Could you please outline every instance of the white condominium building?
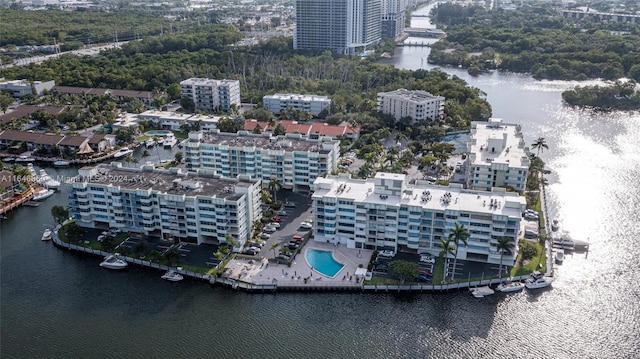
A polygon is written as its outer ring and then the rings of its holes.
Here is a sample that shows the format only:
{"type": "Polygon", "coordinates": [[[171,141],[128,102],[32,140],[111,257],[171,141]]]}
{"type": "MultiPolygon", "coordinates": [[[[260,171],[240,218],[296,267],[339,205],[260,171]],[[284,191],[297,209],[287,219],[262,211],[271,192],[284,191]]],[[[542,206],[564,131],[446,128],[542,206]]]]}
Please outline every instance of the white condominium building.
{"type": "Polygon", "coordinates": [[[272,178],[278,178],[282,188],[295,190],[309,190],[311,185],[316,178],[336,170],[339,157],[339,140],[322,141],[318,140],[303,139],[301,134],[272,137],[268,135],[261,135],[251,134],[246,131],[242,131],[237,134],[227,133],[213,133],[191,132],[185,147],[185,160],[192,171],[197,169],[228,178],[249,178],[253,180],[262,180],[263,187],[267,187],[272,178]]]}
{"type": "MultiPolygon", "coordinates": [[[[465,190],[460,185],[447,187],[431,185],[423,181],[417,181],[415,185],[409,185],[404,174],[378,173],[375,178],[366,180],[352,179],[346,176],[319,178],[314,182],[313,206],[314,214],[314,236],[317,241],[345,244],[348,248],[387,249],[417,253],[429,253],[438,257],[441,250],[441,238],[446,238],[456,222],[465,226],[471,234],[467,246],[460,244],[457,258],[498,264],[501,258],[496,246],[499,237],[511,238],[515,247],[519,235],[522,215],[526,207],[525,197],[496,187],[492,192],[465,190]]],[[[512,265],[518,250],[511,255],[505,255],[504,262],[512,265]]]]}
{"type": "Polygon", "coordinates": [[[316,116],[324,109],[329,108],[331,101],[327,96],[291,94],[275,94],[273,95],[268,95],[263,97],[263,107],[269,110],[274,114],[278,114],[290,108],[293,108],[297,110],[304,111],[316,116]]]}
{"type": "Polygon", "coordinates": [[[99,229],[120,228],[126,231],[142,233],[172,241],[179,241],[197,244],[205,243],[214,244],[224,243],[226,234],[230,234],[238,241],[237,250],[250,238],[252,222],[261,216],[260,205],[260,196],[261,186],[259,181],[250,182],[215,178],[203,175],[185,174],[175,171],[161,171],[153,170],[153,166],[144,166],[140,169],[125,169],[114,166],[83,167],[79,172],[80,181],[72,184],[69,199],[70,213],[80,226],[99,229]]]}
{"type": "Polygon", "coordinates": [[[383,113],[393,116],[397,120],[406,117],[411,117],[415,123],[421,120],[434,119],[443,115],[445,98],[438,96],[433,96],[428,92],[420,90],[413,90],[399,89],[394,91],[377,93],[378,103],[378,110],[383,113]]]}
{"type": "Polygon", "coordinates": [[[489,190],[493,187],[511,187],[518,191],[525,190],[530,161],[520,125],[502,123],[501,119],[492,118],[487,122],[472,122],[470,140],[468,144],[469,160],[465,163],[468,167],[467,187],[472,189],[489,190]]]}
{"type": "Polygon", "coordinates": [[[240,107],[240,84],[238,80],[218,80],[203,78],[191,78],[180,82],[182,96],[190,98],[194,101],[196,109],[211,111],[227,111],[233,103],[240,107]]]}

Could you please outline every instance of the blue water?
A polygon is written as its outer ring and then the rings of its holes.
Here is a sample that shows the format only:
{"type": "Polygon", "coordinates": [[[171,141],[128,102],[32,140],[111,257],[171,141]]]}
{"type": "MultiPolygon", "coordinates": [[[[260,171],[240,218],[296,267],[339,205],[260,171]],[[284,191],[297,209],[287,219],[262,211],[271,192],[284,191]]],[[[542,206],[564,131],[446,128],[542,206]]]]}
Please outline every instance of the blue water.
{"type": "Polygon", "coordinates": [[[326,276],[333,278],[344,266],[344,265],[336,261],[333,257],[332,252],[323,250],[309,249],[306,253],[306,257],[307,261],[311,267],[318,272],[326,276]]]}
{"type": "Polygon", "coordinates": [[[455,152],[457,153],[466,152],[467,148],[467,144],[470,138],[470,136],[468,132],[464,133],[458,133],[448,134],[443,137],[442,142],[452,143],[455,147],[455,152]]]}
{"type": "Polygon", "coordinates": [[[166,136],[171,133],[171,131],[163,130],[151,130],[153,131],[149,131],[145,132],[145,135],[150,136],[166,136]]]}

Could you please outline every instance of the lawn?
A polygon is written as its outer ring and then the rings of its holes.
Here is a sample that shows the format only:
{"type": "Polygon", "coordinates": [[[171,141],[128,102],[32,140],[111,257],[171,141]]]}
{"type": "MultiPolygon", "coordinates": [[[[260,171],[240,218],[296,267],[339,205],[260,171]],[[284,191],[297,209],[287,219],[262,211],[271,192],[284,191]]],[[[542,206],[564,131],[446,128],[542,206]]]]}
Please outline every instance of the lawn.
{"type": "MultiPolygon", "coordinates": [[[[537,270],[546,271],[546,258],[544,246],[536,242],[537,255],[530,259],[526,265],[518,265],[512,268],[510,272],[510,276],[515,276],[526,275],[531,273],[537,270]]],[[[519,254],[517,263],[521,263],[521,254],[519,254]]]]}

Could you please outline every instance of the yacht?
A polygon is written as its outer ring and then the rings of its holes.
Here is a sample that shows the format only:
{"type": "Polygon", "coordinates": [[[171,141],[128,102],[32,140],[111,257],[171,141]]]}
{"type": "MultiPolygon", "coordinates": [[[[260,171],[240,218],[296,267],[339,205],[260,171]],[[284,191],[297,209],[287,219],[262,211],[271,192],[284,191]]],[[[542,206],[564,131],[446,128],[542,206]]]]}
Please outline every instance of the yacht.
{"type": "Polygon", "coordinates": [[[41,238],[41,241],[48,241],[52,239],[52,230],[50,229],[45,229],[41,238]]]}
{"type": "Polygon", "coordinates": [[[115,253],[107,256],[105,258],[100,264],[100,266],[105,268],[117,270],[125,269],[127,266],[127,262],[122,258],[121,258],[119,253],[115,253]]]}
{"type": "Polygon", "coordinates": [[[70,162],[65,160],[61,158],[54,160],[53,165],[57,167],[65,167],[70,165],[70,162]]]}
{"type": "Polygon", "coordinates": [[[512,292],[516,292],[521,290],[524,289],[524,284],[520,282],[508,282],[506,283],[501,283],[501,284],[497,286],[496,290],[497,290],[504,293],[512,292]]]}
{"type": "Polygon", "coordinates": [[[126,147],[120,149],[114,154],[114,158],[118,158],[125,157],[133,153],[133,150],[130,149],[126,147]]]}
{"type": "Polygon", "coordinates": [[[22,155],[24,156],[20,156],[14,160],[16,161],[14,162],[34,162],[35,160],[35,158],[28,156],[26,156],[22,155]]]}
{"type": "Polygon", "coordinates": [[[44,186],[49,189],[55,189],[59,187],[61,183],[50,176],[45,170],[46,169],[40,169],[39,173],[39,177],[38,177],[36,182],[39,184],[44,186]]]}
{"type": "Polygon", "coordinates": [[[477,298],[481,298],[486,296],[493,295],[495,292],[488,286],[481,286],[483,287],[478,287],[470,289],[470,293],[475,297],[477,298]]]}
{"type": "Polygon", "coordinates": [[[39,191],[38,191],[33,198],[33,201],[40,201],[45,199],[51,196],[55,193],[55,191],[50,189],[43,189],[39,191]]]}
{"type": "Polygon", "coordinates": [[[570,238],[568,234],[562,234],[564,235],[554,237],[553,240],[553,247],[558,248],[565,250],[574,250],[575,246],[575,242],[570,238]]]}
{"type": "Polygon", "coordinates": [[[163,145],[164,148],[172,148],[177,144],[177,140],[173,134],[174,133],[170,133],[164,138],[163,145]]]}
{"type": "Polygon", "coordinates": [[[183,276],[175,271],[174,270],[170,270],[166,272],[161,278],[165,280],[175,282],[183,280],[183,276]]]}
{"type": "Polygon", "coordinates": [[[525,287],[528,289],[538,289],[545,288],[551,285],[551,280],[548,278],[544,276],[544,274],[538,271],[534,271],[530,276],[530,277],[525,280],[525,287]]]}
{"type": "Polygon", "coordinates": [[[564,250],[560,249],[559,248],[556,252],[555,259],[556,264],[562,264],[564,259],[564,250]]]}

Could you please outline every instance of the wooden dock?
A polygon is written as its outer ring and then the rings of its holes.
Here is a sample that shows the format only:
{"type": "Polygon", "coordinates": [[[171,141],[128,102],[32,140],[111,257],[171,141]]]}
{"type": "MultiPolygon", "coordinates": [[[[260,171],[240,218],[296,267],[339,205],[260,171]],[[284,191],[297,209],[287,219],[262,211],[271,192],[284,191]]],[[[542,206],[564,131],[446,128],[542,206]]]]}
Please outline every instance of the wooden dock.
{"type": "Polygon", "coordinates": [[[38,207],[40,204],[40,202],[30,200],[25,202],[24,203],[25,206],[34,207],[38,207]]]}

